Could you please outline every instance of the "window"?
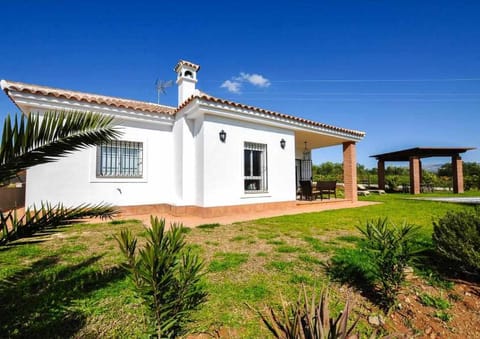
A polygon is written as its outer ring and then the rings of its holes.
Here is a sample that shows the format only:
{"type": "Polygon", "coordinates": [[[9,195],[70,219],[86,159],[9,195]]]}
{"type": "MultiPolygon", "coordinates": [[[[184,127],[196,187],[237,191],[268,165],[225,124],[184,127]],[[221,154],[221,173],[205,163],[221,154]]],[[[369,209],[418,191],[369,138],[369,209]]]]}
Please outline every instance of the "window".
{"type": "Polygon", "coordinates": [[[267,190],[267,146],[264,144],[260,144],[245,142],[244,149],[244,188],[246,192],[263,192],[267,190]]]}
{"type": "Polygon", "coordinates": [[[123,141],[112,141],[112,142],[102,145],[97,148],[97,177],[134,178],[141,178],[143,175],[143,143],[139,142],[123,141]]]}

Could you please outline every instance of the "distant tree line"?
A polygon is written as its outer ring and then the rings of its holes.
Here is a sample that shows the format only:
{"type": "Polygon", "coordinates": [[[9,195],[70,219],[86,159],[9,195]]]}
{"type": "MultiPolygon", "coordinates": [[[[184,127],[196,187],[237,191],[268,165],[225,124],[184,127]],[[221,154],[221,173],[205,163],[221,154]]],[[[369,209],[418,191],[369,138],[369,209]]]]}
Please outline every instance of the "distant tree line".
{"type": "MultiPolygon", "coordinates": [[[[446,163],[440,167],[436,172],[422,170],[422,184],[432,185],[436,187],[451,188],[452,184],[452,167],[451,163],[446,163]]],[[[326,162],[321,164],[312,166],[313,181],[324,180],[332,180],[343,181],[343,163],[326,162]]],[[[409,171],[409,167],[393,166],[387,166],[385,170],[385,178],[386,184],[390,187],[397,187],[403,185],[409,185],[410,181],[409,171]]],[[[480,163],[472,162],[466,162],[463,164],[464,184],[466,190],[480,190],[480,163]]],[[[361,164],[357,164],[357,179],[359,183],[369,185],[378,183],[377,168],[367,168],[361,164]]]]}
{"type": "MultiPolygon", "coordinates": [[[[469,190],[470,189],[480,189],[480,163],[472,162],[464,162],[463,166],[463,170],[465,189],[469,190]]],[[[438,168],[437,175],[441,177],[452,177],[452,167],[451,163],[447,163],[438,168]]]]}

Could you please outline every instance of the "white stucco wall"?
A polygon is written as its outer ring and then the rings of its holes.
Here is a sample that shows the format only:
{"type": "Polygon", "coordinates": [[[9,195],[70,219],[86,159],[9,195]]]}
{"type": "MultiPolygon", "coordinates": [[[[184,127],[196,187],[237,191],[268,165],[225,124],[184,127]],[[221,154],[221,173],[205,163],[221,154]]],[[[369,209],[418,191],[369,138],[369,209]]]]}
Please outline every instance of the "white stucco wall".
{"type": "Polygon", "coordinates": [[[191,205],[202,206],[202,196],[197,194],[203,190],[203,175],[202,171],[203,153],[203,117],[201,116],[194,119],[186,119],[184,114],[178,114],[172,131],[173,147],[173,174],[174,204],[180,206],[189,206],[191,205]]]}
{"type": "Polygon", "coordinates": [[[295,200],[295,152],[294,147],[295,143],[293,131],[260,125],[209,115],[205,115],[203,126],[204,159],[203,166],[204,187],[203,194],[199,192],[203,197],[203,203],[205,207],[272,202],[291,201],[295,200]],[[268,190],[264,193],[245,193],[244,188],[244,142],[267,144],[267,170],[268,190]],[[219,132],[223,129],[227,134],[226,142],[222,143],[219,139],[219,132]],[[285,149],[280,148],[280,141],[283,137],[286,141],[285,149]]]}
{"type": "Polygon", "coordinates": [[[96,147],[76,152],[58,161],[48,164],[33,167],[27,171],[26,196],[26,205],[39,204],[41,200],[53,203],[61,202],[68,206],[77,205],[83,203],[95,203],[104,202],[119,206],[167,203],[173,203],[174,197],[173,165],[173,141],[171,128],[143,122],[133,122],[123,121],[122,126],[123,135],[120,140],[143,142],[143,178],[137,179],[96,178],[96,147]]]}
{"type": "Polygon", "coordinates": [[[86,203],[97,203],[104,202],[119,206],[124,206],[167,203],[178,206],[197,206],[208,207],[295,200],[295,143],[293,131],[208,115],[196,114],[194,118],[186,119],[183,114],[179,114],[173,127],[143,122],[123,120],[121,124],[123,133],[121,140],[143,142],[143,178],[137,179],[96,178],[96,148],[91,148],[74,153],[53,163],[33,167],[27,171],[26,200],[27,207],[45,201],[53,203],[61,202],[68,206],[86,203]],[[268,191],[261,193],[244,193],[244,177],[243,154],[245,142],[267,144],[268,191]],[[223,128],[227,133],[227,141],[223,144],[219,139],[219,132],[223,128]],[[286,149],[281,149],[280,142],[282,138],[286,140],[286,149]]]}

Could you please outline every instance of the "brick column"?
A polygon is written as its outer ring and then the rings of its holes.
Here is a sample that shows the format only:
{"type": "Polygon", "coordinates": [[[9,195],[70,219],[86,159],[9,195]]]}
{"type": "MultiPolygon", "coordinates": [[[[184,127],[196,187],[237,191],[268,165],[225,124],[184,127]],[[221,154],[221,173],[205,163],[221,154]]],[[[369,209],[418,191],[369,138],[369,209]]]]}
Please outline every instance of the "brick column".
{"type": "Polygon", "coordinates": [[[378,160],[377,168],[378,182],[379,189],[381,189],[385,190],[385,164],[384,160],[378,160]]]}
{"type": "Polygon", "coordinates": [[[463,193],[464,191],[463,169],[463,163],[462,158],[458,155],[454,156],[452,156],[452,171],[453,189],[454,193],[463,193]]]}
{"type": "Polygon", "coordinates": [[[420,184],[421,184],[423,180],[423,176],[422,163],[421,159],[419,159],[419,170],[420,184]]]}
{"type": "Polygon", "coordinates": [[[357,191],[357,184],[356,151],[356,146],[355,142],[343,142],[343,173],[344,181],[345,199],[354,202],[358,202],[357,191]]]}
{"type": "Polygon", "coordinates": [[[410,157],[409,161],[410,163],[410,193],[413,194],[419,194],[420,192],[420,176],[421,178],[420,169],[420,158],[418,157],[410,157]]]}

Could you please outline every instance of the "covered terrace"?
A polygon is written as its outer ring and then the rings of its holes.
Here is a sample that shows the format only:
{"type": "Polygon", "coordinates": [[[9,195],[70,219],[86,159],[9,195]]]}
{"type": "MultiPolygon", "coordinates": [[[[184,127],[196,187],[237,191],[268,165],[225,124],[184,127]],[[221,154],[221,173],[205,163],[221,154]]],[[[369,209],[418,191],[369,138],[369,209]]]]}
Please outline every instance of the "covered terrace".
{"type": "Polygon", "coordinates": [[[297,129],[295,132],[295,160],[297,188],[300,182],[305,180],[312,181],[312,150],[327,147],[342,145],[343,159],[343,183],[345,195],[345,200],[353,202],[357,202],[357,177],[356,168],[357,164],[356,155],[356,142],[363,138],[364,132],[335,128],[337,130],[333,133],[327,129],[319,131],[313,130],[297,129]]]}
{"type": "Polygon", "coordinates": [[[454,193],[464,193],[463,168],[463,162],[460,154],[476,148],[468,147],[418,147],[392,152],[374,155],[370,156],[377,159],[378,163],[377,169],[378,173],[378,184],[380,189],[385,189],[385,162],[388,161],[396,162],[401,161],[409,161],[410,177],[410,194],[417,194],[421,193],[422,165],[421,159],[433,157],[451,157],[452,167],[452,173],[453,189],[454,193]]]}

